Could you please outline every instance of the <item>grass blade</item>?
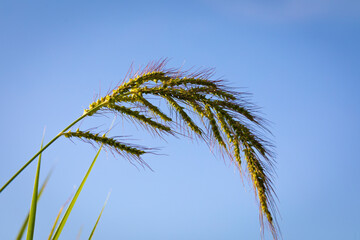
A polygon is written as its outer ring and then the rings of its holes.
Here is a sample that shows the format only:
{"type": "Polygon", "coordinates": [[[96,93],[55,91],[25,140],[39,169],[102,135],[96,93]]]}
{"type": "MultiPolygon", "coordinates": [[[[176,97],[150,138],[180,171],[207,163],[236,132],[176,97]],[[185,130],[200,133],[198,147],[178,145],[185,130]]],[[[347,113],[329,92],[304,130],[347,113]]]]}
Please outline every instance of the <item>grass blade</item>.
{"type": "MultiPolygon", "coordinates": [[[[21,240],[23,236],[25,231],[28,224],[29,217],[30,213],[28,213],[22,225],[16,238],[16,240],[21,240]]],[[[37,200],[38,202],[48,182],[52,172],[51,170],[50,172],[46,178],[40,189],[39,193],[38,194],[38,198],[37,200]]]]}
{"type": "MultiPolygon", "coordinates": [[[[35,224],[36,212],[37,208],[38,196],[38,192],[39,178],[40,174],[41,158],[42,154],[40,154],[39,157],[38,162],[35,179],[34,186],[33,195],[31,203],[30,211],[29,215],[27,235],[27,240],[31,240],[33,239],[35,224]]],[[[42,139],[41,146],[40,150],[41,149],[43,148],[44,134],[42,139]]]]}
{"type": "Polygon", "coordinates": [[[107,203],[111,193],[111,190],[108,194],[108,195],[105,202],[99,215],[95,224],[89,237],[89,240],[91,240],[95,230],[97,226],[102,214],[107,203]]]}
{"type": "Polygon", "coordinates": [[[51,230],[49,236],[48,235],[48,240],[51,240],[52,237],[56,227],[59,219],[60,219],[61,213],[62,215],[63,210],[68,203],[71,199],[72,197],[72,193],[71,195],[67,200],[62,206],[59,211],[57,215],[51,230]]]}
{"type": "Polygon", "coordinates": [[[73,198],[58,227],[54,235],[53,240],[57,240],[58,239],[67,220],[71,212],[84,185],[99,155],[102,148],[102,144],[95,157],[82,181],[75,194],[73,198]]]}

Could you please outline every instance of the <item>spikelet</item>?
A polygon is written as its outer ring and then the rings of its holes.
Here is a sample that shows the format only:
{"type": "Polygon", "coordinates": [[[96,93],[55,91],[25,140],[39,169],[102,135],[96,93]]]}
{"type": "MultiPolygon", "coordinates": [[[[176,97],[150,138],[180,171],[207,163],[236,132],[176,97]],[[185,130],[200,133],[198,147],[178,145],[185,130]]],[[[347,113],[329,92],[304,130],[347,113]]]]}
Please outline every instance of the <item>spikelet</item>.
{"type": "Polygon", "coordinates": [[[233,134],[232,134],[230,129],[225,119],[224,118],[223,114],[219,111],[216,111],[216,114],[222,130],[225,134],[227,138],[229,143],[232,143],[233,141],[233,134]]]}
{"type": "Polygon", "coordinates": [[[100,144],[104,144],[104,146],[107,146],[110,150],[114,150],[119,153],[125,155],[123,154],[130,156],[134,156],[138,158],[142,155],[145,154],[147,149],[136,146],[131,146],[128,144],[122,143],[117,140],[113,138],[106,137],[105,134],[101,136],[98,134],[94,134],[88,131],[86,132],[81,131],[78,129],[74,132],[69,131],[62,134],[67,138],[77,138],[90,141],[94,143],[100,144]]]}
{"type": "Polygon", "coordinates": [[[121,85],[116,89],[113,90],[112,95],[115,96],[116,96],[125,92],[129,91],[135,87],[138,87],[147,81],[152,80],[163,79],[167,79],[167,77],[165,77],[165,72],[153,71],[152,72],[148,72],[143,74],[144,75],[137,76],[134,78],[132,78],[127,82],[121,85]]]}
{"type": "Polygon", "coordinates": [[[274,239],[277,239],[277,224],[276,220],[274,220],[270,210],[271,209],[274,211],[275,206],[273,206],[271,181],[267,176],[261,163],[261,162],[251,148],[247,147],[243,150],[247,163],[247,167],[251,177],[254,187],[257,191],[257,195],[260,203],[261,210],[260,220],[262,225],[264,224],[263,219],[263,215],[266,217],[269,227],[272,233],[274,239]]]}
{"type": "Polygon", "coordinates": [[[192,130],[197,134],[201,136],[202,135],[202,131],[200,127],[197,126],[184,110],[184,108],[178,104],[175,100],[168,96],[165,96],[165,98],[168,102],[182,118],[182,119],[186,124],[187,122],[188,127],[192,130]]]}
{"type": "Polygon", "coordinates": [[[205,111],[204,109],[198,102],[194,101],[188,101],[188,104],[191,106],[195,113],[196,113],[202,118],[206,117],[205,116],[205,111]]]}
{"type": "Polygon", "coordinates": [[[232,144],[234,151],[234,157],[238,165],[239,170],[241,171],[242,167],[241,165],[242,163],[240,153],[240,149],[239,142],[237,138],[234,138],[232,142],[232,144]]]}
{"type": "Polygon", "coordinates": [[[226,147],[226,145],[224,141],[221,136],[220,132],[217,125],[216,121],[212,112],[209,105],[206,105],[205,108],[205,113],[207,116],[209,120],[209,123],[211,127],[213,134],[215,138],[219,144],[219,145],[224,147],[225,149],[226,147]]]}
{"type": "Polygon", "coordinates": [[[219,89],[215,87],[194,87],[189,90],[190,93],[197,93],[207,95],[212,95],[221,98],[225,100],[236,100],[236,98],[233,94],[221,89],[219,89]]]}
{"type": "Polygon", "coordinates": [[[190,84],[195,85],[211,87],[215,88],[217,87],[216,83],[209,81],[205,79],[193,78],[184,77],[182,78],[172,79],[167,81],[162,85],[165,87],[171,87],[183,85],[185,86],[190,84]]]}
{"type": "Polygon", "coordinates": [[[111,105],[106,106],[110,109],[125,115],[128,117],[134,118],[135,119],[147,126],[149,126],[157,130],[163,131],[169,133],[171,133],[171,128],[153,120],[150,118],[142,114],[138,111],[130,110],[132,109],[123,106],[119,106],[114,104],[109,104],[111,105]]]}
{"type": "Polygon", "coordinates": [[[137,97],[136,95],[136,100],[143,104],[146,107],[155,115],[159,116],[162,120],[167,121],[172,121],[172,119],[162,112],[159,108],[152,104],[143,97],[144,96],[139,95],[137,97]]]}
{"type": "Polygon", "coordinates": [[[260,124],[260,122],[258,118],[247,109],[244,107],[240,105],[230,101],[224,101],[214,100],[213,102],[214,104],[236,112],[243,116],[249,120],[257,124],[260,124]]]}

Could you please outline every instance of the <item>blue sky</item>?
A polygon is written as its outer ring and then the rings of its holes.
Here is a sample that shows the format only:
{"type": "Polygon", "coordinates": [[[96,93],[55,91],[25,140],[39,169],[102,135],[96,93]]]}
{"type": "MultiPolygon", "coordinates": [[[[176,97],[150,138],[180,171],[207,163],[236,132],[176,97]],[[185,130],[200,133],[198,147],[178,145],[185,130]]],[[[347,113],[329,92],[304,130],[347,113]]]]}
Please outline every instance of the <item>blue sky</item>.
{"type": "MultiPolygon", "coordinates": [[[[81,114],[98,93],[104,94],[124,77],[130,65],[141,66],[152,60],[166,57],[170,58],[169,67],[216,67],[216,76],[226,79],[230,85],[253,93],[252,101],[261,107],[265,117],[272,122],[271,127],[277,155],[277,175],[275,183],[280,214],[279,222],[284,239],[360,239],[360,208],[359,157],[357,153],[360,116],[360,67],[360,4],[355,1],[263,1],[203,1],[71,1],[53,2],[43,1],[1,1],[0,7],[0,79],[2,86],[0,101],[3,110],[0,119],[1,138],[0,183],[6,182],[39,148],[44,127],[46,126],[45,141],[50,139],[81,114]]],[[[168,138],[165,143],[118,119],[118,124],[111,134],[131,136],[132,142],[160,148],[161,155],[149,155],[144,158],[154,171],[136,169],[124,159],[103,153],[95,166],[64,231],[62,239],[74,239],[82,228],[81,239],[87,238],[110,189],[112,193],[94,238],[101,239],[260,239],[257,203],[249,184],[242,181],[234,166],[212,155],[206,145],[181,138],[168,138]]],[[[97,149],[76,140],[75,144],[63,138],[48,149],[43,158],[41,180],[53,166],[54,172],[39,205],[35,237],[40,240],[46,238],[59,209],[79,184],[97,149]]],[[[0,240],[14,238],[29,208],[36,165],[32,164],[0,197],[0,240]]],[[[105,129],[111,124],[112,118],[99,118],[82,123],[84,127],[102,125],[105,129]]]]}

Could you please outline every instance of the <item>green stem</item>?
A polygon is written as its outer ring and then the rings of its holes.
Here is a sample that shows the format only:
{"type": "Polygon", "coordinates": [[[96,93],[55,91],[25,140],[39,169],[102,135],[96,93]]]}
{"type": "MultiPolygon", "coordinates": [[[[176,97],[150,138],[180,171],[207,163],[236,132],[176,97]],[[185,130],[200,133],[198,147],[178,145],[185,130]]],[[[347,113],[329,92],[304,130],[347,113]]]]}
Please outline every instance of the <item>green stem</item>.
{"type": "Polygon", "coordinates": [[[102,107],[109,103],[106,101],[101,104],[100,104],[96,107],[95,107],[81,116],[69,125],[57,135],[48,143],[38,152],[11,177],[4,185],[0,190],[0,193],[19,175],[33,160],[53,143],[60,137],[64,134],[63,133],[70,129],[71,127],[87,116],[92,114],[94,113],[102,107]]]}
{"type": "MultiPolygon", "coordinates": [[[[21,240],[23,236],[25,231],[28,224],[30,213],[28,213],[18,234],[16,238],[16,240],[21,240]]],[[[39,194],[38,192],[38,197],[37,201],[39,201],[46,186],[49,180],[52,171],[50,171],[40,189],[39,194]]]]}
{"type": "MultiPolygon", "coordinates": [[[[42,153],[41,155],[40,153],[39,158],[36,173],[34,185],[33,197],[32,198],[30,210],[29,215],[27,236],[27,240],[33,240],[35,224],[36,213],[37,209],[38,197],[38,188],[40,172],[41,160],[42,153]]],[[[43,146],[44,135],[43,137],[40,150],[43,146]]]]}

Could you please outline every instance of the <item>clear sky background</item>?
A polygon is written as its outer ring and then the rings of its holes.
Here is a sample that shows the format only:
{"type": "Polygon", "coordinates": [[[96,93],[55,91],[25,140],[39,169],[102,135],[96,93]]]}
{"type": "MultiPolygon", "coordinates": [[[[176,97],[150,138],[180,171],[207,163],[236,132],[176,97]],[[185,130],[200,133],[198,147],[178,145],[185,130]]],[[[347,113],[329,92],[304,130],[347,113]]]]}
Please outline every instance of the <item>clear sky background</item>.
{"type": "MultiPolygon", "coordinates": [[[[163,57],[170,57],[170,67],[216,67],[216,77],[224,77],[232,87],[241,87],[253,94],[252,100],[261,107],[265,117],[272,122],[271,127],[277,149],[277,175],[275,183],[280,213],[279,222],[284,239],[360,239],[359,201],[360,195],[359,169],[360,99],[360,2],[353,0],[271,1],[227,1],[200,0],[189,1],[0,1],[0,77],[1,85],[0,104],[1,108],[0,127],[0,186],[4,183],[39,149],[43,130],[46,125],[46,142],[81,114],[99,92],[103,95],[119,81],[123,79],[130,65],[139,66],[163,57]]],[[[112,193],[93,239],[261,239],[257,204],[249,184],[242,181],[234,166],[212,155],[206,145],[181,138],[167,138],[167,142],[155,139],[118,118],[118,125],[110,134],[131,136],[132,142],[159,148],[162,155],[150,155],[143,157],[155,171],[136,169],[127,160],[102,153],[91,174],[63,232],[62,239],[75,239],[82,228],[81,239],[87,238],[110,189],[112,193]]],[[[43,154],[41,181],[55,165],[53,174],[38,206],[35,239],[45,239],[61,206],[74,191],[74,186],[78,186],[97,150],[87,144],[62,138],[43,154]]],[[[36,164],[33,164],[0,195],[0,239],[14,239],[29,208],[36,164]]],[[[100,118],[83,122],[84,127],[101,125],[104,130],[111,124],[112,118],[100,118]]]]}

